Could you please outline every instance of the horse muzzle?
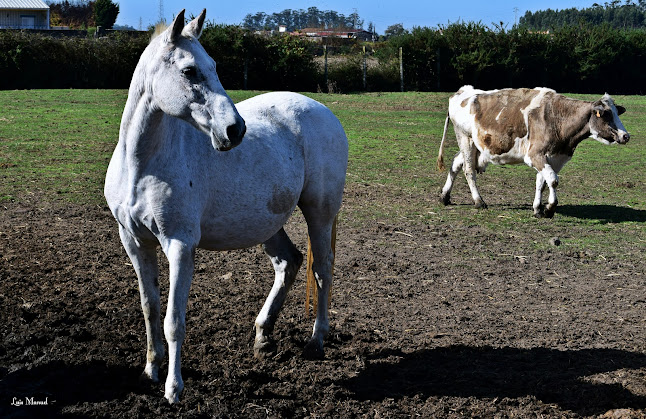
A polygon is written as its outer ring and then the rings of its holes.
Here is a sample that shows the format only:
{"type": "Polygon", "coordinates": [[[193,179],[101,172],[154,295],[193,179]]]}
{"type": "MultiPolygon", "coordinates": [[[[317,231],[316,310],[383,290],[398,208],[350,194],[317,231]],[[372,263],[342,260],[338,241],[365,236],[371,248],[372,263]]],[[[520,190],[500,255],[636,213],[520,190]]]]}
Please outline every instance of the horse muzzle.
{"type": "Polygon", "coordinates": [[[233,149],[241,143],[246,131],[246,125],[242,119],[234,124],[228,126],[226,130],[226,136],[220,136],[213,132],[210,134],[212,143],[215,149],[219,151],[227,151],[233,149]]]}

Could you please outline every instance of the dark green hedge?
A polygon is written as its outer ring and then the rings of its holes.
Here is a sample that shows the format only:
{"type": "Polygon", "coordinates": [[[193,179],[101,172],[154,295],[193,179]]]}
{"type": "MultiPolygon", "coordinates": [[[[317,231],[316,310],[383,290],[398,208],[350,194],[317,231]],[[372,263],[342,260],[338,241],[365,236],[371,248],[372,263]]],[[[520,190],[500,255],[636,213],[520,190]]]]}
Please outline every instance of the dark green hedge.
{"type": "MultiPolygon", "coordinates": [[[[96,39],[91,37],[55,37],[45,34],[26,31],[0,31],[0,89],[73,88],[127,88],[138,60],[149,41],[150,35],[146,33],[136,36],[114,32],[108,37],[96,39]]],[[[218,74],[226,89],[240,89],[244,87],[244,71],[247,66],[247,88],[274,90],[283,89],[307,91],[316,89],[319,75],[313,60],[313,53],[309,50],[314,46],[309,42],[282,36],[265,37],[246,32],[235,26],[222,26],[212,25],[204,30],[201,41],[207,51],[216,61],[218,74]]]]}
{"type": "MultiPolygon", "coordinates": [[[[539,33],[520,28],[509,30],[487,27],[478,23],[459,23],[440,28],[415,28],[409,33],[375,44],[368,44],[368,51],[380,64],[368,68],[367,89],[373,91],[395,91],[400,87],[398,53],[400,46],[403,51],[405,89],[421,91],[453,91],[466,83],[483,89],[546,86],[565,92],[609,92],[615,94],[645,94],[641,81],[646,68],[646,31],[614,29],[608,26],[566,26],[547,33],[539,33]]],[[[148,42],[149,35],[131,36],[116,33],[107,38],[57,38],[30,32],[0,31],[0,89],[53,88],[126,88],[139,57],[148,42]]],[[[225,89],[327,91],[327,85],[340,92],[363,91],[361,48],[345,46],[346,60],[336,60],[328,66],[328,85],[321,69],[313,62],[318,46],[308,41],[286,36],[259,36],[235,26],[208,25],[200,41],[218,64],[217,70],[225,89]]]]}
{"type": "Polygon", "coordinates": [[[527,87],[546,86],[565,92],[601,92],[606,91],[617,94],[643,94],[645,90],[641,82],[646,66],[646,31],[614,29],[608,26],[567,26],[544,33],[533,32],[523,28],[515,28],[508,31],[499,28],[491,29],[476,23],[453,24],[441,29],[417,28],[410,33],[390,40],[388,44],[391,57],[399,47],[403,47],[405,87],[410,90],[437,90],[452,91],[464,84],[472,84],[478,88],[487,89],[506,87],[527,87]]]}
{"type": "Polygon", "coordinates": [[[55,38],[44,34],[8,30],[0,32],[0,89],[70,88],[121,88],[129,86],[133,70],[149,38],[116,35],[110,38],[95,39],[91,38],[67,37],[55,38]]]}

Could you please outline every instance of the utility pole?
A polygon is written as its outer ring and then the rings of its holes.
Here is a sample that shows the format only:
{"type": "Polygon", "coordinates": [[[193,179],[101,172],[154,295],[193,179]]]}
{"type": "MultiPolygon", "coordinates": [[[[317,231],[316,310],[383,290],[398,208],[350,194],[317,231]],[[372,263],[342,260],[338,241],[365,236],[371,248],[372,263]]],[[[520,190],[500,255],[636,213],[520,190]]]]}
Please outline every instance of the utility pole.
{"type": "Polygon", "coordinates": [[[514,26],[517,26],[517,15],[519,10],[518,7],[514,7],[515,20],[515,22],[514,26]]]}
{"type": "Polygon", "coordinates": [[[163,0],[159,0],[159,23],[166,23],[166,21],[164,17],[164,11],[163,0]]]}

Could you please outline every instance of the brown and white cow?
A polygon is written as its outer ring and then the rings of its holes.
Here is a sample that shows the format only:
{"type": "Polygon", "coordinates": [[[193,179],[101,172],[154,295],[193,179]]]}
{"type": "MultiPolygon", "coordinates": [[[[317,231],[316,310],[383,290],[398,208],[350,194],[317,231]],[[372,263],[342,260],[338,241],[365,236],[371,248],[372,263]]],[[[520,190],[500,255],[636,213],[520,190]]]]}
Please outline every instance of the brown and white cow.
{"type": "Polygon", "coordinates": [[[614,104],[613,100],[607,93],[599,101],[591,102],[572,99],[558,94],[553,90],[545,88],[525,89],[508,89],[488,91],[478,90],[470,86],[464,86],[450,98],[437,164],[440,170],[444,170],[443,151],[449,118],[452,122],[460,150],[453,160],[441,197],[445,205],[450,204],[450,194],[456,174],[463,168],[476,208],[487,208],[476,187],[475,172],[484,172],[488,163],[501,164],[517,164],[524,163],[537,170],[535,198],[533,204],[534,216],[552,218],[557,205],[556,188],[558,184],[557,174],[572,156],[576,147],[582,140],[591,137],[605,144],[624,144],[631,138],[618,117],[626,110],[614,104]],[[543,208],[541,198],[546,185],[549,189],[548,204],[543,208]]]}

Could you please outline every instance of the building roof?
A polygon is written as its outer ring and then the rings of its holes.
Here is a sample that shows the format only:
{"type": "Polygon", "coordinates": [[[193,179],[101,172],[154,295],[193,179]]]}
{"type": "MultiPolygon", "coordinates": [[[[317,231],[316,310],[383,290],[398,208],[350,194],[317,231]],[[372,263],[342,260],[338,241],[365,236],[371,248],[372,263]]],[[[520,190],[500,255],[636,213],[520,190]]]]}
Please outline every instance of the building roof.
{"type": "Polygon", "coordinates": [[[49,6],[41,0],[0,0],[0,9],[22,9],[41,10],[45,10],[49,9],[49,6]]]}

